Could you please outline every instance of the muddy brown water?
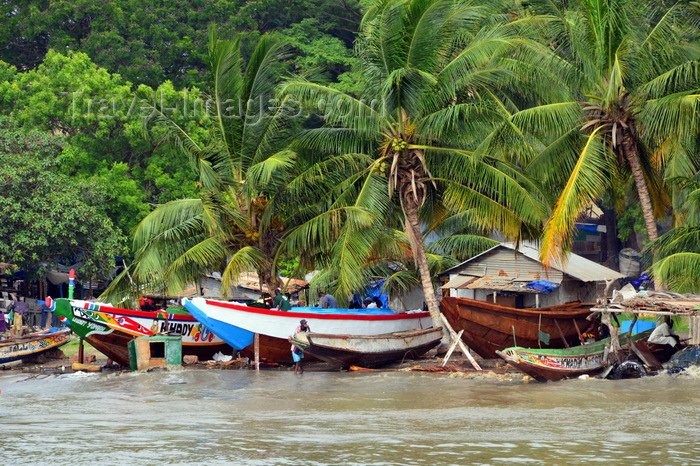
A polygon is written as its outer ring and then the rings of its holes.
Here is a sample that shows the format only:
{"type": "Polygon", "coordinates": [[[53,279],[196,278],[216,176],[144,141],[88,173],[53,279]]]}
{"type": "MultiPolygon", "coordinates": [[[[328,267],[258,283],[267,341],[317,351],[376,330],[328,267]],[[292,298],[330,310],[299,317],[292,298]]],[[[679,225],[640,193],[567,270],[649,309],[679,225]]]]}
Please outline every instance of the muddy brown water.
{"type": "Polygon", "coordinates": [[[288,371],[205,371],[184,370],[164,373],[109,373],[49,375],[0,374],[0,421],[3,427],[0,455],[1,464],[182,464],[303,465],[348,464],[413,465],[456,464],[700,464],[700,378],[661,376],[632,380],[572,380],[553,383],[524,383],[517,377],[491,377],[468,379],[441,374],[401,372],[308,372],[299,377],[288,371]]]}

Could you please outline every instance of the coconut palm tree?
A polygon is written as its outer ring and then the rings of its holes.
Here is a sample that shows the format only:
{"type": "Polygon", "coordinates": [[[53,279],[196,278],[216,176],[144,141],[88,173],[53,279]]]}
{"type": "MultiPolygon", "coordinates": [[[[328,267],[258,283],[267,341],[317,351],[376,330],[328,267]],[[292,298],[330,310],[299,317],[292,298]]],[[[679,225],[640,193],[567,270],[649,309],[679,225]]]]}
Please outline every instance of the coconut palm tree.
{"type": "Polygon", "coordinates": [[[373,5],[364,16],[356,47],[364,83],[364,94],[355,98],[332,88],[297,78],[285,85],[283,90],[313,108],[322,108],[325,125],[302,134],[298,144],[329,156],[325,162],[336,166],[321,173],[338,181],[318,194],[318,214],[289,233],[285,240],[290,250],[319,258],[337,270],[335,285],[343,294],[358,288],[365,278],[360,270],[373,258],[400,257],[401,242],[389,241],[401,230],[419,273],[426,301],[435,325],[442,325],[425,246],[424,231],[458,210],[485,231],[497,229],[513,240],[534,232],[548,212],[543,196],[514,166],[474,150],[479,139],[489,132],[488,124],[501,111],[504,84],[513,74],[499,58],[517,50],[521,41],[511,15],[468,1],[436,0],[382,0],[373,5]]]}
{"type": "Polygon", "coordinates": [[[658,2],[615,0],[535,1],[529,3],[546,23],[542,29],[542,40],[553,52],[550,58],[539,63],[543,74],[548,74],[553,88],[566,91],[566,96],[545,100],[534,106],[513,113],[488,141],[522,146],[518,154],[527,172],[541,175],[544,184],[558,188],[556,204],[544,230],[541,253],[544,261],[558,260],[562,252],[570,248],[575,223],[582,213],[614,186],[619,186],[631,175],[642,210],[648,239],[652,241],[658,237],[656,216],[663,212],[667,201],[662,182],[663,165],[680,154],[692,152],[700,126],[700,66],[697,22],[693,24],[692,2],[677,2],[668,7],[657,8],[658,2]]]}
{"type": "Polygon", "coordinates": [[[647,246],[645,256],[649,258],[657,257],[657,261],[653,264],[652,273],[656,280],[660,279],[672,289],[681,292],[687,292],[696,293],[700,292],[700,171],[694,177],[682,181],[676,180],[681,186],[681,191],[684,202],[677,215],[677,226],[647,246]]]}
{"type": "Polygon", "coordinates": [[[209,44],[210,92],[209,101],[192,104],[201,112],[204,134],[189,134],[165,115],[161,115],[153,122],[167,128],[169,141],[187,154],[201,190],[198,198],[178,200],[159,206],[139,223],[133,237],[134,262],[110,286],[105,295],[123,296],[133,293],[134,284],[159,284],[172,293],[178,293],[188,282],[197,281],[209,271],[222,271],[222,288],[227,291],[243,271],[257,271],[261,283],[272,289],[278,286],[274,260],[285,228],[286,210],[291,203],[281,193],[293,178],[297,157],[287,147],[291,133],[291,119],[280,117],[286,105],[270,106],[268,100],[275,97],[275,88],[283,71],[282,64],[287,56],[286,44],[268,35],[260,37],[246,65],[241,55],[240,38],[233,40],[219,40],[211,27],[209,44]]]}

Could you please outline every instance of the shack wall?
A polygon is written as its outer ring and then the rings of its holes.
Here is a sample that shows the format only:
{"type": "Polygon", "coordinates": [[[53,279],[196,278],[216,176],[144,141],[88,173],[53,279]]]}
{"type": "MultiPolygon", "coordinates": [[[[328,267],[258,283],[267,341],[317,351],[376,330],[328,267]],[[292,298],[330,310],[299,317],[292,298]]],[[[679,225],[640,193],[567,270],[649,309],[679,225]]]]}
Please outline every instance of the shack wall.
{"type": "Polygon", "coordinates": [[[547,270],[542,264],[523,255],[522,253],[504,248],[497,248],[485,254],[477,259],[466,264],[456,272],[462,275],[472,275],[477,277],[505,275],[530,281],[535,280],[545,280],[555,282],[560,282],[564,277],[563,272],[553,269],[547,270]]]}

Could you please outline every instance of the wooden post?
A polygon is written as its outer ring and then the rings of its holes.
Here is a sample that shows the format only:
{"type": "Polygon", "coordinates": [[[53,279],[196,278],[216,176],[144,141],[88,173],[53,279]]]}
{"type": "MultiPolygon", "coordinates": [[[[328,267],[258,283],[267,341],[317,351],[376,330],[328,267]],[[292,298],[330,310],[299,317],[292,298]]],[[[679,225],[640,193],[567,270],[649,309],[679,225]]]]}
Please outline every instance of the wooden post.
{"type": "Polygon", "coordinates": [[[618,333],[618,328],[613,326],[611,321],[610,312],[607,311],[602,313],[603,318],[603,322],[608,326],[610,333],[610,352],[608,356],[612,356],[613,362],[620,362],[619,348],[618,333]]]}
{"type": "Polygon", "coordinates": [[[259,334],[255,332],[254,337],[254,356],[255,370],[259,372],[259,334]]]}
{"type": "Polygon", "coordinates": [[[573,321],[575,328],[576,328],[578,337],[581,344],[584,344],[585,342],[579,327],[578,326],[578,325],[575,318],[574,317],[573,321]]]}
{"type": "Polygon", "coordinates": [[[457,341],[463,353],[469,360],[472,365],[477,371],[481,371],[482,369],[470,353],[468,347],[462,342],[461,337],[456,339],[456,334],[455,332],[445,317],[444,314],[440,313],[440,317],[443,324],[454,341],[457,341]]]}
{"type": "Polygon", "coordinates": [[[554,320],[555,324],[562,340],[566,348],[569,348],[569,345],[559,324],[557,320],[555,318],[554,320]]]}
{"type": "Polygon", "coordinates": [[[461,336],[464,330],[462,329],[456,336],[456,337],[450,347],[444,358],[441,366],[445,366],[449,358],[458,344],[461,340],[461,336]]]}
{"type": "Polygon", "coordinates": [[[80,337],[79,341],[78,358],[78,362],[81,364],[85,363],[84,362],[84,341],[82,337],[80,337]]]}

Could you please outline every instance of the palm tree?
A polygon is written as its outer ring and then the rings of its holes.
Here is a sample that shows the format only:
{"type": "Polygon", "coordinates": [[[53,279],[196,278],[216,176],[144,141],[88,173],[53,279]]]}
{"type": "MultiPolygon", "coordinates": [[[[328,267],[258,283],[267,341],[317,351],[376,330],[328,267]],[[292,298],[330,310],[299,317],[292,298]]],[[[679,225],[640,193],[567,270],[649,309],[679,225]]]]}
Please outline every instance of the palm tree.
{"type": "Polygon", "coordinates": [[[480,128],[500,112],[502,87],[512,74],[498,59],[519,46],[518,28],[510,22],[511,15],[498,15],[476,2],[443,0],[380,0],[365,13],[356,47],[364,81],[364,94],[356,98],[329,87],[298,79],[284,85],[284,90],[312,107],[324,106],[325,126],[308,131],[299,138],[298,144],[327,155],[326,163],[334,163],[334,169],[322,172],[338,181],[319,195],[318,214],[291,232],[285,240],[291,251],[313,255],[338,269],[335,286],[345,294],[361,286],[365,277],[361,269],[374,258],[401,257],[401,242],[389,241],[401,229],[420,277],[428,308],[436,327],[441,321],[424,241],[424,230],[454,212],[460,211],[484,231],[499,229],[505,236],[516,239],[535,231],[548,212],[543,197],[514,166],[473,150],[488,130],[480,128]]]}
{"type": "Polygon", "coordinates": [[[550,1],[531,1],[532,7],[546,23],[542,40],[553,52],[548,60],[542,60],[540,73],[548,76],[553,88],[567,91],[565,98],[557,97],[513,113],[490,140],[522,145],[521,152],[529,155],[524,164],[529,173],[540,174],[545,185],[558,187],[556,204],[544,230],[541,254],[545,262],[559,259],[562,253],[570,248],[575,223],[583,211],[631,174],[641,207],[649,241],[658,238],[656,216],[663,212],[666,197],[661,177],[663,164],[692,149],[699,128],[698,107],[700,103],[700,51],[697,40],[700,30],[687,21],[692,16],[688,2],[677,2],[668,8],[658,9],[655,2],[622,0],[550,1]]]}
{"type": "Polygon", "coordinates": [[[680,181],[682,197],[684,201],[677,217],[677,226],[647,246],[645,252],[647,257],[656,257],[657,261],[653,264],[652,271],[656,280],[660,279],[672,289],[681,292],[700,293],[700,171],[693,178],[680,181]]]}
{"type": "Polygon", "coordinates": [[[283,71],[281,67],[287,55],[285,43],[265,34],[259,39],[245,67],[241,54],[240,39],[220,41],[211,27],[209,45],[209,66],[211,74],[210,100],[202,105],[210,114],[203,120],[208,126],[205,134],[189,134],[165,115],[160,115],[154,122],[167,128],[169,141],[187,154],[201,189],[200,198],[176,200],[159,206],[139,223],[133,236],[134,263],[110,285],[105,295],[123,296],[133,293],[134,284],[162,284],[169,292],[178,293],[188,282],[196,281],[211,270],[222,270],[222,288],[227,291],[243,271],[257,270],[260,282],[271,290],[278,286],[274,262],[285,227],[287,199],[280,194],[294,177],[293,170],[296,165],[296,154],[287,149],[291,128],[289,119],[280,117],[284,104],[269,112],[267,100],[275,96],[275,88],[283,71]]]}

